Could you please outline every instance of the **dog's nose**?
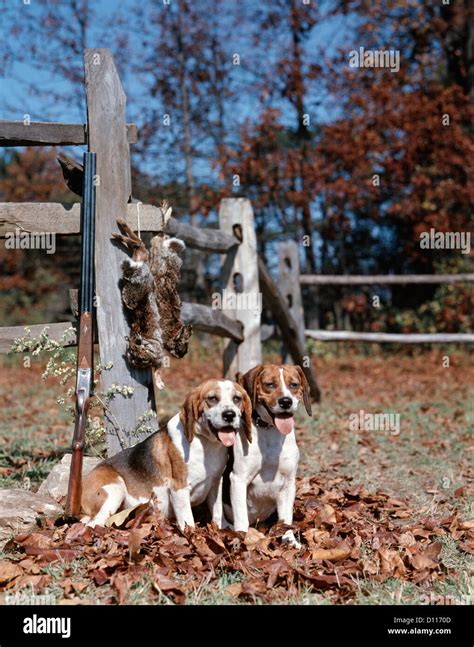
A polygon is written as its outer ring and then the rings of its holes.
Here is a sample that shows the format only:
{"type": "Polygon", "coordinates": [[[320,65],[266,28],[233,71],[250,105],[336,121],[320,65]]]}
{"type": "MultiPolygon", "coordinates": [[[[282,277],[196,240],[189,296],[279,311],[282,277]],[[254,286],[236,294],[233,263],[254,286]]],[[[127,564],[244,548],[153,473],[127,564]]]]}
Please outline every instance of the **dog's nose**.
{"type": "Polygon", "coordinates": [[[232,410],[226,410],[222,412],[222,417],[225,422],[231,423],[234,419],[236,417],[236,413],[232,410]]]}
{"type": "Polygon", "coordinates": [[[281,408],[285,409],[289,409],[292,405],[292,399],[289,397],[283,397],[278,400],[278,402],[281,408]]]}

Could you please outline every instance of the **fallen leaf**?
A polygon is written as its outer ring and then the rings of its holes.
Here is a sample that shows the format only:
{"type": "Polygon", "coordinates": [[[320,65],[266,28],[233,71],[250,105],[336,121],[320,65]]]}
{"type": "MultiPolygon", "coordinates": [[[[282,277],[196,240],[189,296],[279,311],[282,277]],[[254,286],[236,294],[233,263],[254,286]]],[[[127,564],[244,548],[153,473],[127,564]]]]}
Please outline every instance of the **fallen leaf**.
{"type": "Polygon", "coordinates": [[[312,559],[316,559],[332,561],[338,561],[347,558],[351,553],[351,547],[344,541],[335,547],[327,549],[321,548],[312,549],[311,554],[312,559]]]}
{"type": "Polygon", "coordinates": [[[288,562],[284,558],[279,558],[271,563],[271,565],[268,571],[268,577],[266,583],[266,587],[270,589],[273,588],[278,578],[281,574],[290,570],[288,562]]]}
{"type": "Polygon", "coordinates": [[[334,508],[329,504],[324,504],[321,511],[320,510],[320,515],[321,523],[331,524],[335,524],[337,520],[336,521],[336,516],[334,508]]]}
{"type": "Polygon", "coordinates": [[[242,584],[240,583],[237,583],[229,585],[225,588],[225,593],[229,595],[231,595],[237,597],[242,593],[242,584]]]}
{"type": "Polygon", "coordinates": [[[246,547],[250,550],[255,549],[259,545],[261,541],[266,539],[266,536],[255,528],[250,527],[246,533],[244,539],[244,543],[246,547]]]}
{"type": "Polygon", "coordinates": [[[128,596],[130,588],[132,583],[130,578],[127,573],[118,573],[114,574],[111,580],[111,584],[116,590],[118,594],[118,604],[124,604],[128,596]]]}
{"type": "Polygon", "coordinates": [[[257,597],[261,596],[265,594],[267,590],[266,584],[260,579],[255,578],[253,579],[247,580],[242,583],[242,590],[241,595],[253,597],[257,597]]]}
{"type": "Polygon", "coordinates": [[[134,506],[123,510],[113,515],[108,518],[104,525],[107,527],[114,527],[119,528],[123,526],[132,516],[134,511],[135,511],[144,504],[138,504],[134,506]]]}
{"type": "Polygon", "coordinates": [[[78,543],[88,543],[92,537],[93,533],[92,528],[82,523],[74,523],[68,530],[64,538],[64,542],[71,543],[75,542],[78,543]]]}
{"type": "Polygon", "coordinates": [[[14,541],[19,544],[23,547],[50,548],[52,540],[50,535],[45,534],[41,533],[34,532],[27,535],[21,535],[14,538],[14,541]]]}
{"type": "Polygon", "coordinates": [[[330,541],[330,534],[327,530],[323,530],[312,528],[303,532],[303,536],[304,536],[308,544],[311,548],[315,547],[319,547],[329,541],[330,541]]]}
{"type": "Polygon", "coordinates": [[[411,531],[407,531],[403,533],[402,533],[399,538],[399,544],[403,546],[411,546],[415,544],[416,544],[416,540],[414,536],[411,531]]]}
{"type": "Polygon", "coordinates": [[[147,525],[139,528],[135,528],[130,531],[128,538],[129,560],[134,561],[138,558],[143,540],[150,534],[151,529],[151,525],[147,525]]]}
{"type": "Polygon", "coordinates": [[[24,571],[18,564],[6,560],[2,560],[0,563],[0,584],[4,584],[22,575],[24,571]]]}
{"type": "Polygon", "coordinates": [[[61,561],[66,562],[71,561],[80,555],[81,551],[79,549],[57,548],[42,548],[27,545],[24,552],[28,555],[33,555],[38,557],[38,563],[50,563],[56,561],[61,561]]]}
{"type": "Polygon", "coordinates": [[[184,604],[185,600],[185,594],[183,589],[181,585],[172,579],[158,572],[153,575],[153,585],[156,590],[165,594],[172,596],[176,604],[184,604]]]}

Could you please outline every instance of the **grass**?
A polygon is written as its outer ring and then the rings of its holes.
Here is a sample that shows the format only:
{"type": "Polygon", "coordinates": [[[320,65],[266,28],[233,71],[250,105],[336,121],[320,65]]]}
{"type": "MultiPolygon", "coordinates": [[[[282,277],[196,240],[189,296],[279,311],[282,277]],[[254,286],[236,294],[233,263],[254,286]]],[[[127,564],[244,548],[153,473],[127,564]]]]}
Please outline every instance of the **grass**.
{"type": "MultiPolygon", "coordinates": [[[[467,489],[472,483],[472,435],[474,427],[474,372],[469,356],[459,353],[452,356],[450,368],[442,368],[443,350],[436,350],[425,354],[403,355],[385,355],[337,351],[317,359],[317,369],[323,392],[322,404],[314,407],[315,418],[311,420],[299,413],[297,435],[301,453],[299,474],[339,475],[353,484],[362,483],[369,491],[382,490],[394,497],[408,501],[411,512],[411,519],[399,519],[401,525],[428,517],[443,518],[455,511],[464,519],[473,518],[473,504],[467,489]],[[392,412],[400,414],[401,427],[399,436],[382,431],[349,431],[349,415],[361,409],[370,412],[392,412]]],[[[31,487],[34,491],[52,467],[70,447],[72,420],[56,406],[57,388],[52,382],[42,382],[40,365],[25,369],[18,358],[2,359],[0,386],[0,487],[31,487]]],[[[368,577],[357,579],[357,595],[351,602],[358,604],[436,604],[438,600],[468,602],[474,594],[473,559],[451,539],[444,538],[440,561],[452,574],[427,588],[393,578],[377,583],[368,577]]],[[[172,414],[192,386],[202,378],[203,349],[196,346],[185,360],[174,362],[165,377],[167,387],[160,402],[159,415],[172,414]]],[[[210,604],[236,603],[236,598],[227,592],[228,587],[238,582],[240,576],[224,572],[213,582],[197,587],[186,601],[191,604],[210,604]]],[[[56,563],[44,568],[52,580],[43,593],[50,593],[60,600],[65,597],[61,582],[71,574],[80,581],[83,561],[79,559],[67,565],[56,563]]],[[[154,589],[152,578],[145,576],[129,591],[127,604],[173,604],[170,598],[154,589]]],[[[101,586],[99,598],[97,589],[88,585],[73,595],[73,600],[91,603],[110,601],[114,593],[109,585],[101,586]]],[[[331,604],[331,596],[303,589],[286,604],[331,604]]],[[[206,350],[215,360],[206,359],[206,372],[210,377],[220,375],[221,365],[214,347],[206,350]]],[[[267,360],[278,361],[273,354],[267,360]]],[[[261,603],[257,600],[237,603],[261,603]]]]}

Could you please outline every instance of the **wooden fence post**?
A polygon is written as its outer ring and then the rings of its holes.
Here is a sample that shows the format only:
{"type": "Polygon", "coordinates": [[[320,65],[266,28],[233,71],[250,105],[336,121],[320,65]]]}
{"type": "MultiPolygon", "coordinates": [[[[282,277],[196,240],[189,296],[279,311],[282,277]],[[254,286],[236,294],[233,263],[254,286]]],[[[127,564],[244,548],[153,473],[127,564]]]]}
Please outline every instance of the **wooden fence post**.
{"type": "MultiPolygon", "coordinates": [[[[305,332],[304,313],[300,283],[300,268],[298,246],[296,242],[291,240],[278,243],[279,275],[279,288],[287,302],[288,307],[297,327],[298,336],[303,347],[305,343],[305,332]]],[[[282,346],[282,359],[283,363],[294,363],[291,356],[283,341],[282,346]]]]}
{"type": "Polygon", "coordinates": [[[97,316],[101,366],[112,363],[114,367],[101,373],[101,391],[105,392],[113,385],[130,385],[134,388],[133,396],[127,398],[118,393],[109,404],[109,410],[106,415],[107,452],[110,456],[123,448],[134,444],[141,438],[132,436],[131,432],[144,412],[152,408],[149,386],[151,381],[149,371],[133,369],[126,363],[126,337],[129,331],[122,304],[119,283],[121,276],[120,264],[127,255],[119,245],[111,240],[112,233],[117,231],[116,218],[125,218],[131,190],[130,154],[125,117],[126,98],[110,51],[106,49],[86,49],[84,57],[88,123],[87,129],[89,150],[97,153],[97,213],[95,253],[97,316]]]}
{"type": "Polygon", "coordinates": [[[234,380],[237,372],[244,372],[262,362],[261,337],[261,320],[262,298],[259,286],[257,255],[257,247],[252,206],[249,200],[244,198],[226,198],[221,201],[219,212],[220,229],[225,233],[235,235],[241,242],[239,246],[229,251],[223,261],[222,268],[222,282],[223,286],[222,303],[226,315],[241,322],[244,327],[244,340],[240,343],[230,340],[226,345],[224,352],[224,373],[226,378],[234,380]]]}

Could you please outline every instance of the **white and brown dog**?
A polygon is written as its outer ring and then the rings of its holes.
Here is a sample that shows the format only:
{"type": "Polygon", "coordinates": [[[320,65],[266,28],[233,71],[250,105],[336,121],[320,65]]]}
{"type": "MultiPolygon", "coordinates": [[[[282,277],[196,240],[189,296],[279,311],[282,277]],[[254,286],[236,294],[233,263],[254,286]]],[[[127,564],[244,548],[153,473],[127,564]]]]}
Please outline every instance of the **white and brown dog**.
{"type": "MultiPolygon", "coordinates": [[[[296,486],[295,481],[299,456],[294,430],[294,418],[299,402],[303,400],[308,415],[312,416],[309,385],[301,368],[297,366],[259,365],[238,378],[251,398],[253,410],[252,441],[240,433],[233,449],[233,466],[230,475],[230,495],[232,511],[226,505],[226,515],[232,514],[234,531],[247,531],[250,524],[266,520],[276,509],[279,519],[288,525],[292,525],[296,486]]],[[[300,547],[292,531],[288,530],[282,538],[296,547],[300,547]]]]}
{"type": "Polygon", "coordinates": [[[245,437],[251,438],[252,410],[250,399],[244,389],[238,384],[228,380],[207,380],[190,392],[178,413],[170,419],[166,426],[143,441],[103,461],[88,474],[83,483],[82,498],[83,521],[92,526],[104,524],[107,518],[122,508],[154,500],[162,514],[170,518],[175,518],[180,527],[195,526],[191,507],[206,502],[212,515],[212,519],[220,528],[227,524],[223,515],[222,492],[222,476],[227,462],[228,448],[235,443],[237,434],[241,430],[245,437]]]}

